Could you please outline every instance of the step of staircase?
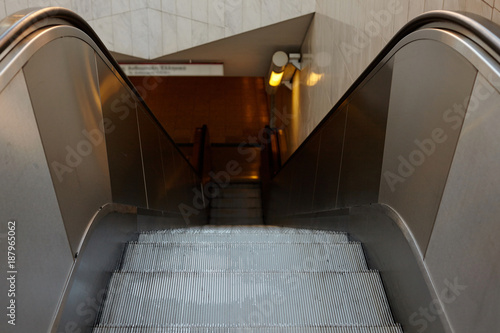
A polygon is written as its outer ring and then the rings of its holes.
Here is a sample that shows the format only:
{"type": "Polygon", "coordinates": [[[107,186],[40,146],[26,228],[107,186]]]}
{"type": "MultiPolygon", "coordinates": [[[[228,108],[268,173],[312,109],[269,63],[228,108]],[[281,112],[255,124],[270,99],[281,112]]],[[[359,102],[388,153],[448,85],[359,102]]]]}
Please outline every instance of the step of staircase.
{"type": "Polygon", "coordinates": [[[141,326],[145,325],[162,326],[229,327],[262,325],[267,326],[279,326],[284,324],[292,326],[370,326],[393,325],[392,315],[387,304],[378,272],[295,272],[286,276],[281,273],[249,273],[217,272],[213,273],[201,272],[188,273],[180,272],[118,272],[113,275],[101,320],[108,325],[141,326]],[[263,312],[258,319],[252,318],[251,314],[263,312]]]}
{"type": "Polygon", "coordinates": [[[228,243],[202,243],[198,244],[174,243],[130,243],[125,253],[121,270],[127,272],[155,272],[159,271],[180,272],[195,272],[199,271],[208,272],[298,272],[363,271],[367,270],[364,254],[360,243],[271,243],[228,243]]]}
{"type": "Polygon", "coordinates": [[[128,244],[119,271],[113,273],[98,325],[93,332],[251,332],[372,332],[391,333],[402,332],[400,326],[394,323],[379,274],[367,267],[361,243],[349,242],[347,234],[327,231],[261,226],[208,226],[195,228],[164,230],[139,234],[139,240],[128,244]]]}
{"type": "Polygon", "coordinates": [[[285,326],[275,327],[263,327],[263,326],[248,328],[241,327],[235,328],[214,328],[192,327],[188,328],[176,327],[130,327],[102,325],[94,329],[93,333],[253,333],[257,332],[264,333],[399,333],[403,332],[399,325],[390,326],[368,327],[351,327],[347,326],[335,327],[330,326],[326,327],[317,326],[315,327],[289,327],[285,326]]]}
{"type": "Polygon", "coordinates": [[[262,208],[218,208],[216,209],[212,209],[210,215],[211,218],[262,218],[262,208]]]}
{"type": "Polygon", "coordinates": [[[261,208],[262,206],[260,198],[224,198],[216,197],[211,202],[211,207],[214,208],[261,208]]]}
{"type": "Polygon", "coordinates": [[[252,218],[230,217],[218,217],[216,218],[209,218],[209,224],[212,225],[258,225],[263,223],[263,219],[261,217],[257,218],[252,218]]]}
{"type": "Polygon", "coordinates": [[[326,231],[275,227],[273,226],[260,226],[256,227],[248,226],[227,226],[213,226],[200,228],[174,229],[148,232],[139,234],[138,242],[143,243],[191,243],[195,244],[204,243],[226,243],[230,242],[235,243],[298,243],[344,243],[349,242],[347,233],[326,231]]]}
{"type": "Polygon", "coordinates": [[[220,198],[261,198],[261,192],[260,188],[248,188],[232,187],[228,187],[226,188],[221,188],[217,197],[220,198]]]}
{"type": "Polygon", "coordinates": [[[214,225],[263,225],[263,215],[261,206],[261,188],[260,183],[233,183],[222,189],[217,197],[212,199],[210,205],[209,220],[209,224],[214,225]]]}

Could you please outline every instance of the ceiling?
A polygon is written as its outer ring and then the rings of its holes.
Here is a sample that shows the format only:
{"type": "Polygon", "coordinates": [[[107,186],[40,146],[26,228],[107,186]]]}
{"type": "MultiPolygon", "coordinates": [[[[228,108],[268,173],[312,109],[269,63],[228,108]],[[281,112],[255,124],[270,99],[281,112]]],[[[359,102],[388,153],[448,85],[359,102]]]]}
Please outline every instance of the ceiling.
{"type": "Polygon", "coordinates": [[[299,52],[311,22],[314,14],[309,14],[303,16],[233,36],[151,60],[146,60],[116,53],[112,53],[118,62],[125,63],[206,63],[215,62],[224,63],[224,70],[225,76],[267,76],[272,55],[279,50],[289,53],[299,52]]]}

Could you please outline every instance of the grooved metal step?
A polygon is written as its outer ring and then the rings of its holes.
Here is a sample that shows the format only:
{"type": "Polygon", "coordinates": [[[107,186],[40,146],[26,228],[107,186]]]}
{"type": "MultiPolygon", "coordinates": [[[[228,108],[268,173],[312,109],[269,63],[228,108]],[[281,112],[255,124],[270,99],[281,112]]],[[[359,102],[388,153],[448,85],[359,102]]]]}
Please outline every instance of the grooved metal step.
{"type": "Polygon", "coordinates": [[[261,184],[259,183],[230,183],[226,185],[227,186],[222,188],[224,189],[229,188],[233,189],[237,188],[238,189],[259,189],[261,188],[261,184]]]}
{"type": "Polygon", "coordinates": [[[260,198],[261,196],[261,192],[260,188],[239,188],[230,187],[226,188],[220,189],[220,192],[218,196],[220,198],[260,198]]]}
{"type": "Polygon", "coordinates": [[[217,198],[212,199],[211,204],[211,208],[260,208],[262,207],[260,198],[217,198]]]}
{"type": "Polygon", "coordinates": [[[379,274],[368,269],[360,243],[349,242],[347,234],[327,231],[261,226],[229,226],[225,225],[155,231],[140,234],[138,242],[129,243],[124,254],[120,270],[113,273],[98,325],[92,332],[100,333],[215,332],[269,332],[402,333],[400,326],[394,323],[379,274]]]}
{"type": "Polygon", "coordinates": [[[367,270],[364,254],[360,243],[339,243],[335,244],[321,243],[212,243],[191,244],[179,243],[130,243],[124,256],[121,271],[134,272],[168,271],[173,272],[305,272],[362,271],[367,270]]]}
{"type": "Polygon", "coordinates": [[[102,325],[121,326],[161,326],[220,328],[290,326],[294,327],[311,326],[394,326],[378,271],[338,273],[326,272],[307,272],[289,274],[277,273],[202,273],[143,272],[141,273],[117,272],[113,274],[101,319],[102,325]]]}
{"type": "Polygon", "coordinates": [[[209,224],[212,225],[256,225],[264,223],[262,217],[256,218],[231,217],[217,217],[213,218],[209,218],[209,224]]]}
{"type": "Polygon", "coordinates": [[[276,327],[267,327],[237,328],[210,328],[196,327],[192,328],[172,327],[139,327],[104,326],[104,325],[94,329],[94,333],[234,333],[252,333],[256,332],[265,333],[402,333],[403,331],[399,325],[389,326],[368,326],[364,327],[360,326],[356,327],[333,327],[329,326],[325,327],[308,327],[304,326],[300,327],[288,327],[284,326],[276,327]]]}
{"type": "Polygon", "coordinates": [[[331,232],[325,231],[300,229],[271,227],[249,227],[239,226],[231,227],[223,226],[219,227],[215,226],[209,226],[211,227],[186,229],[176,229],[143,233],[139,235],[138,242],[157,243],[171,242],[180,243],[200,243],[213,242],[225,243],[229,242],[236,243],[335,243],[349,242],[348,237],[346,233],[331,232]]]}
{"type": "Polygon", "coordinates": [[[262,210],[259,208],[212,208],[210,214],[210,218],[234,218],[232,219],[241,218],[262,218],[262,210]]]}

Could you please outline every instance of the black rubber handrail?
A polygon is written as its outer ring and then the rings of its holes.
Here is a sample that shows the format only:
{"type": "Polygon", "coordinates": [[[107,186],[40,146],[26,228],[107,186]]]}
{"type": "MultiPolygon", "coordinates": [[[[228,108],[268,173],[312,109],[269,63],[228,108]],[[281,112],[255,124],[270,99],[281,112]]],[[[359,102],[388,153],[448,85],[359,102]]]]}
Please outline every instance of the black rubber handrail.
{"type": "MultiPolygon", "coordinates": [[[[470,33],[467,37],[477,42],[481,42],[490,48],[496,58],[500,58],[500,27],[489,20],[478,15],[470,13],[437,10],[428,12],[416,17],[399,30],[395,35],[355,81],[333,107],[315,127],[307,137],[283,164],[281,168],[274,176],[276,177],[284,167],[294,159],[295,159],[299,152],[303,150],[309,141],[322,127],[327,121],[342,105],[354,92],[362,83],[376,68],[400,41],[410,34],[424,27],[450,29],[450,24],[455,25],[470,33]]],[[[463,31],[458,31],[463,34],[463,31]]]]}
{"type": "Polygon", "coordinates": [[[36,31],[51,26],[60,25],[64,22],[82,31],[90,37],[114,68],[116,72],[134,93],[140,102],[156,124],[173,144],[179,153],[193,171],[197,172],[149,108],[135,87],[121,68],[110,52],[89,24],[77,14],[67,9],[60,7],[48,7],[46,8],[38,8],[26,9],[18,12],[7,17],[0,22],[0,55],[14,46],[21,41],[23,37],[36,31]]]}

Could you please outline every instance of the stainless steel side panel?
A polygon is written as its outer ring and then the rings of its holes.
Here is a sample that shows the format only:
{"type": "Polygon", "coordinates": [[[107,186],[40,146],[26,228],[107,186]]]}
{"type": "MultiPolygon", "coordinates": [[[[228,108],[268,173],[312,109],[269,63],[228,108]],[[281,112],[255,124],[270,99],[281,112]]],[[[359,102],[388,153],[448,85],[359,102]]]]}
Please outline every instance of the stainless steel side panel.
{"type": "Polygon", "coordinates": [[[308,145],[304,149],[300,151],[297,157],[302,163],[298,164],[294,169],[291,180],[291,185],[290,198],[288,210],[288,215],[291,215],[306,212],[310,212],[313,206],[315,180],[316,176],[318,157],[320,142],[320,133],[317,133],[309,139],[308,145]]]}
{"type": "Polygon", "coordinates": [[[291,194],[292,178],[292,173],[294,172],[294,168],[290,165],[289,166],[281,170],[279,174],[275,177],[270,185],[269,198],[267,205],[270,205],[264,212],[264,216],[265,222],[271,224],[276,223],[275,218],[282,217],[289,215],[288,211],[291,194]]]}
{"type": "Polygon", "coordinates": [[[479,75],[473,90],[473,98],[466,115],[443,195],[425,260],[437,292],[441,294],[441,302],[453,326],[454,332],[492,332],[498,330],[500,302],[500,290],[499,286],[500,276],[500,243],[498,239],[500,232],[499,216],[500,178],[498,174],[500,167],[499,143],[497,139],[500,126],[500,93],[489,84],[482,75],[479,75]]]}
{"type": "Polygon", "coordinates": [[[193,200],[195,196],[193,189],[200,189],[196,184],[194,172],[187,164],[187,161],[182,157],[172,141],[168,139],[166,135],[160,131],[160,142],[162,163],[162,167],[164,175],[164,187],[166,191],[166,197],[165,210],[174,214],[177,214],[180,219],[181,212],[178,206],[182,203],[187,205],[193,207],[193,200]]]}
{"type": "Polygon", "coordinates": [[[98,216],[89,232],[92,236],[87,239],[87,243],[82,247],[82,251],[72,275],[71,288],[62,312],[57,331],[58,333],[77,332],[91,332],[97,316],[106,296],[107,285],[112,274],[117,268],[127,242],[137,240],[137,215],[120,213],[110,211],[115,207],[111,205],[104,208],[102,212],[104,217],[98,216]]]}
{"type": "Polygon", "coordinates": [[[388,61],[362,88],[356,91],[350,100],[348,108],[341,171],[337,202],[337,207],[346,207],[377,202],[378,196],[386,127],[391,89],[392,61],[388,61]]]}
{"type": "Polygon", "coordinates": [[[52,180],[35,119],[23,73],[20,71],[0,94],[0,163],[1,167],[0,190],[0,245],[2,281],[0,285],[0,305],[2,309],[1,332],[43,332],[48,330],[56,311],[73,263],[71,251],[52,180]],[[7,292],[9,286],[6,280],[7,266],[7,237],[9,221],[15,221],[16,276],[16,326],[12,326],[7,323],[7,308],[9,300],[7,292]]]}
{"type": "Polygon", "coordinates": [[[314,194],[313,211],[323,211],[337,208],[337,196],[339,181],[345,130],[347,110],[347,105],[331,117],[325,124],[321,132],[321,141],[319,150],[317,171],[316,173],[314,194]]]}
{"type": "Polygon", "coordinates": [[[418,40],[407,45],[395,55],[392,86],[380,188],[380,203],[386,204],[394,208],[406,222],[414,236],[422,253],[425,253],[432,230],[461,126],[461,120],[456,121],[451,117],[456,117],[455,108],[467,108],[467,100],[471,93],[476,73],[474,67],[463,57],[450,47],[436,41],[428,40],[418,40]]]}
{"type": "Polygon", "coordinates": [[[127,204],[142,207],[147,207],[143,170],[142,165],[136,109],[136,101],[121,81],[117,78],[100,57],[97,57],[97,65],[99,80],[100,94],[106,132],[106,141],[113,200],[114,203],[127,204]]]}
{"type": "Polygon", "coordinates": [[[156,210],[166,210],[166,195],[162,161],[162,153],[159,136],[159,130],[157,126],[143,108],[138,104],[138,119],[142,157],[142,161],[144,169],[146,189],[147,192],[148,208],[156,210]]]}
{"type": "Polygon", "coordinates": [[[27,84],[52,177],[73,254],[77,251],[93,216],[99,207],[111,202],[111,191],[101,109],[94,51],[86,44],[76,38],[59,38],[45,45],[35,53],[24,67],[27,84]]]}

